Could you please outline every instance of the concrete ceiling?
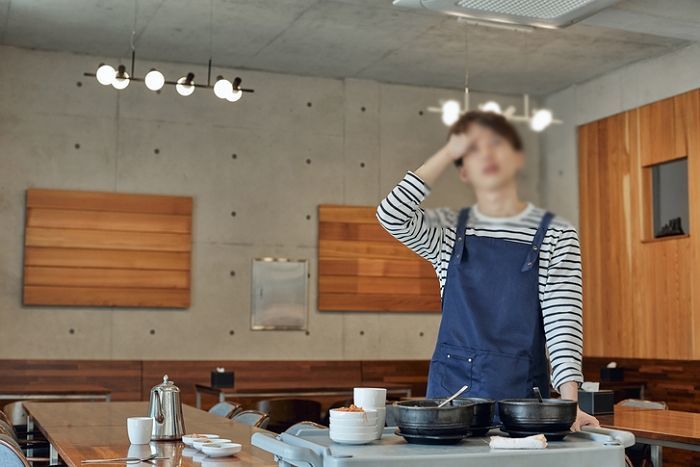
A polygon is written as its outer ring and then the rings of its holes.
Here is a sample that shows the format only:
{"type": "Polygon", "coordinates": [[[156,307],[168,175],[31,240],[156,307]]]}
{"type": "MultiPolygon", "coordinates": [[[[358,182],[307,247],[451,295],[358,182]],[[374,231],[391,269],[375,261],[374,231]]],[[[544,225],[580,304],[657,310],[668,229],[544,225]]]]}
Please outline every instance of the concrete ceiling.
{"type": "Polygon", "coordinates": [[[540,30],[528,33],[465,25],[453,18],[432,13],[393,7],[389,0],[137,0],[136,22],[134,2],[122,0],[0,0],[0,43],[21,47],[68,51],[110,57],[128,57],[130,36],[135,23],[135,41],[138,57],[145,68],[148,59],[186,63],[206,63],[211,54],[217,66],[339,78],[349,77],[415,85],[460,88],[464,85],[465,63],[469,70],[469,84],[472,89],[492,92],[546,94],[636,61],[661,55],[700,39],[700,2],[696,0],[628,0],[564,30],[540,30]]]}

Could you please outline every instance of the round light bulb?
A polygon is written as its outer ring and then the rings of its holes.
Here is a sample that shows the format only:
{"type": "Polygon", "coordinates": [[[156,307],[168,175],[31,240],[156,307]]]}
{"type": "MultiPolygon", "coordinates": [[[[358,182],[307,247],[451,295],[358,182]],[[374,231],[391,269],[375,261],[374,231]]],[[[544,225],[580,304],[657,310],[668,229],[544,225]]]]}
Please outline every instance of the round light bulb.
{"type": "Polygon", "coordinates": [[[122,90],[126,88],[129,85],[130,81],[128,73],[124,72],[122,73],[117,75],[114,79],[112,83],[112,85],[115,89],[122,90]]]}
{"type": "Polygon", "coordinates": [[[116,74],[116,70],[111,66],[106,64],[103,64],[98,67],[96,74],[96,78],[99,83],[103,85],[111,85],[115,78],[116,74]]]}
{"type": "Polygon", "coordinates": [[[533,131],[540,132],[547,128],[551,124],[553,120],[553,116],[551,111],[546,109],[542,109],[535,111],[530,120],[530,126],[533,131]]]}
{"type": "Polygon", "coordinates": [[[503,113],[501,107],[497,102],[493,101],[488,101],[480,106],[480,109],[485,112],[490,112],[499,114],[503,113]]]}
{"type": "Polygon", "coordinates": [[[145,75],[144,80],[146,86],[149,90],[156,91],[160,90],[164,85],[165,79],[162,73],[157,70],[153,69],[145,75]]]}
{"type": "Polygon", "coordinates": [[[176,86],[176,90],[180,95],[184,96],[188,96],[192,94],[195,90],[195,86],[193,86],[194,82],[193,80],[188,81],[188,77],[181,77],[177,82],[176,86]]]}
{"type": "Polygon", "coordinates": [[[225,99],[233,92],[232,83],[229,81],[220,77],[219,77],[214,86],[214,93],[218,98],[225,99]]]}
{"type": "Polygon", "coordinates": [[[449,126],[455,123],[459,119],[460,111],[461,111],[459,102],[455,100],[449,100],[444,102],[442,106],[442,120],[445,125],[449,126]]]}
{"type": "Polygon", "coordinates": [[[242,94],[243,94],[241,90],[232,90],[232,91],[226,98],[227,100],[231,102],[235,102],[239,100],[242,96],[242,94]]]}

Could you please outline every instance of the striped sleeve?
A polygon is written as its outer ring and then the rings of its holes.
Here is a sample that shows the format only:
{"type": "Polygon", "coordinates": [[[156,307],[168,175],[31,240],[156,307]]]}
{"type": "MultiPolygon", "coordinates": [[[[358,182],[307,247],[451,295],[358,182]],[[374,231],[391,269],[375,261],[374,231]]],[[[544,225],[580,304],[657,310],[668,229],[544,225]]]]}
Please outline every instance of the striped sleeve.
{"type": "Polygon", "coordinates": [[[382,200],[377,209],[377,217],[381,225],[394,237],[417,254],[434,264],[439,264],[443,242],[445,227],[435,216],[430,215],[420,208],[420,203],[428,196],[430,189],[417,175],[409,171],[394,189],[382,200]]]}
{"type": "Polygon", "coordinates": [[[571,381],[583,382],[582,367],[583,333],[582,306],[582,277],[579,242],[576,230],[570,226],[560,232],[551,253],[542,303],[542,309],[546,341],[552,372],[552,383],[557,390],[563,383],[571,381]]]}

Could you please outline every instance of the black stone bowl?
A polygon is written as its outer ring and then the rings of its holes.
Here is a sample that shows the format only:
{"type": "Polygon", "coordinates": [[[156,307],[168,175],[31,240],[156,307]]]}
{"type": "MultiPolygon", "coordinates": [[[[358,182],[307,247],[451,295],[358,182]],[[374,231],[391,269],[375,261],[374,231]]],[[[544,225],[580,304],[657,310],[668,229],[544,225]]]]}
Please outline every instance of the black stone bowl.
{"type": "Polygon", "coordinates": [[[433,436],[466,436],[470,432],[474,411],[472,402],[465,399],[456,399],[441,408],[436,407],[445,399],[426,399],[422,400],[399,401],[394,403],[397,425],[401,433],[410,435],[433,436]]]}
{"type": "Polygon", "coordinates": [[[530,432],[560,432],[568,430],[575,421],[577,412],[577,402],[558,399],[544,399],[542,403],[537,399],[507,399],[498,402],[498,409],[501,422],[507,431],[530,432]]]}
{"type": "Polygon", "coordinates": [[[473,403],[473,408],[474,414],[471,425],[471,436],[484,436],[493,426],[495,410],[495,401],[490,399],[480,398],[465,398],[461,400],[473,403]]]}

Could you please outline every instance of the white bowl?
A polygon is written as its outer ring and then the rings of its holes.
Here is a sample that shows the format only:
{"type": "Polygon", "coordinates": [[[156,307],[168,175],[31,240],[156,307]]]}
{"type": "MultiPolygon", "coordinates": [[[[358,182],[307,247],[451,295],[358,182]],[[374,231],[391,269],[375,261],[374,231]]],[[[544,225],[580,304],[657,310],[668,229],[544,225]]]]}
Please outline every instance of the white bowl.
{"type": "Polygon", "coordinates": [[[339,419],[348,420],[352,419],[357,420],[371,419],[377,417],[377,409],[367,409],[362,412],[356,412],[340,411],[336,409],[330,409],[330,419],[339,419]]]}
{"type": "Polygon", "coordinates": [[[335,442],[343,444],[354,444],[358,445],[363,444],[367,444],[375,440],[375,433],[371,433],[364,435],[357,435],[343,434],[339,435],[332,433],[328,436],[335,442]]]}
{"type": "Polygon", "coordinates": [[[200,439],[193,441],[193,447],[198,450],[202,450],[203,446],[208,445],[227,443],[231,443],[230,439],[215,438],[217,439],[200,439]]]}
{"type": "Polygon", "coordinates": [[[211,439],[220,438],[220,436],[215,434],[204,434],[195,433],[191,434],[187,434],[182,436],[182,441],[184,444],[188,446],[192,446],[192,444],[193,440],[198,438],[203,439],[211,439]]]}
{"type": "Polygon", "coordinates": [[[329,425],[353,427],[368,426],[375,426],[378,420],[377,416],[372,418],[364,419],[347,419],[349,420],[341,419],[331,419],[329,425]]]}
{"type": "Polygon", "coordinates": [[[222,444],[204,445],[201,450],[210,457],[223,457],[232,456],[240,452],[242,448],[242,445],[237,443],[220,443],[222,444]]]}
{"type": "Polygon", "coordinates": [[[377,438],[377,429],[373,427],[368,430],[363,428],[357,429],[353,429],[331,428],[329,432],[331,436],[346,436],[344,435],[353,436],[367,436],[371,435],[377,438]]]}

